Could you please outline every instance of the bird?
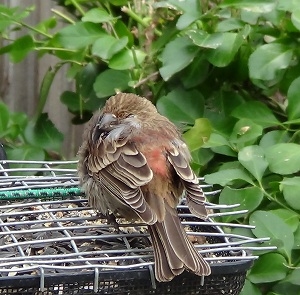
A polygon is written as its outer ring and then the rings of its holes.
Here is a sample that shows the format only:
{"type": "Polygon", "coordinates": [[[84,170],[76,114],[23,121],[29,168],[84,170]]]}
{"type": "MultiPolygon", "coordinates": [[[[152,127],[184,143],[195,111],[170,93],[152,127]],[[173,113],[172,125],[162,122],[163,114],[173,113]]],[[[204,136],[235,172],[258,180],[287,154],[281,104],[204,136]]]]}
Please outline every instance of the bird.
{"type": "Polygon", "coordinates": [[[150,235],[154,253],[154,267],[156,280],[160,282],[168,282],[186,270],[200,276],[208,276],[211,272],[210,265],[197,250],[189,239],[180,221],[176,208],[184,192],[186,197],[186,202],[191,213],[204,220],[208,218],[205,203],[206,199],[195,174],[190,166],[191,155],[186,144],[183,140],[181,133],[175,125],[163,115],[159,114],[154,104],[144,97],[131,93],[118,93],[107,100],[103,108],[95,113],[87,124],[83,134],[83,140],[78,152],[78,173],[80,184],[91,206],[105,215],[111,214],[122,217],[129,221],[134,220],[140,220],[147,224],[150,235]]]}

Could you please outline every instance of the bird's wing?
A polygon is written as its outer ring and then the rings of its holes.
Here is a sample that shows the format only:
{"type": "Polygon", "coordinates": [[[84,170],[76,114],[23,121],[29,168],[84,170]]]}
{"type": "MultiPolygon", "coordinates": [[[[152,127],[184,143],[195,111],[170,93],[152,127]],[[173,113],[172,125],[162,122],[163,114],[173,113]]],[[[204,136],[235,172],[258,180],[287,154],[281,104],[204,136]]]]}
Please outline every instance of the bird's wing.
{"type": "Polygon", "coordinates": [[[186,148],[185,144],[181,141],[177,141],[173,145],[168,151],[168,160],[173,167],[177,174],[181,179],[186,191],[187,204],[191,212],[197,216],[201,218],[207,218],[207,213],[204,202],[205,202],[205,197],[203,192],[199,185],[198,179],[197,177],[191,168],[189,164],[189,160],[187,156],[186,148]]]}
{"type": "Polygon", "coordinates": [[[147,163],[145,156],[140,152],[137,149],[134,143],[124,140],[113,141],[111,140],[101,140],[95,145],[87,160],[88,173],[92,175],[99,185],[104,188],[107,193],[113,197],[117,197],[119,201],[133,209],[146,223],[151,224],[157,221],[157,216],[149,206],[146,201],[140,187],[151,181],[153,174],[147,163]]]}

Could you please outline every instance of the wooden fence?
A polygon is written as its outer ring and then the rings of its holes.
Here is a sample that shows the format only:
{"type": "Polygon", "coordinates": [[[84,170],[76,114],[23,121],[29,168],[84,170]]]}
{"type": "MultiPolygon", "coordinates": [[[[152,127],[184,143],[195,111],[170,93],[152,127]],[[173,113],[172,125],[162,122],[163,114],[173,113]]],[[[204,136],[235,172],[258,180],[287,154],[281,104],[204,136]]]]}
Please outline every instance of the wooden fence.
{"type": "MultiPolygon", "coordinates": [[[[45,56],[39,59],[36,54],[30,53],[22,62],[15,64],[11,63],[6,55],[0,57],[0,99],[7,103],[11,111],[19,111],[27,113],[30,117],[34,113],[37,103],[39,95],[39,89],[42,79],[48,68],[56,63],[55,57],[45,56]]],[[[77,126],[70,124],[71,116],[68,112],[66,107],[60,103],[59,98],[61,93],[66,90],[72,89],[73,85],[66,78],[66,69],[62,68],[57,74],[47,102],[45,111],[47,111],[50,118],[56,126],[64,135],[63,153],[67,158],[71,158],[75,156],[81,141],[83,126],[77,126]]],[[[36,8],[31,17],[25,20],[30,24],[35,25],[41,20],[51,16],[51,8],[55,8],[55,2],[50,0],[2,0],[1,4],[11,6],[20,6],[27,7],[35,4],[36,8]]],[[[15,32],[13,38],[21,36],[23,32],[15,32]]]]}

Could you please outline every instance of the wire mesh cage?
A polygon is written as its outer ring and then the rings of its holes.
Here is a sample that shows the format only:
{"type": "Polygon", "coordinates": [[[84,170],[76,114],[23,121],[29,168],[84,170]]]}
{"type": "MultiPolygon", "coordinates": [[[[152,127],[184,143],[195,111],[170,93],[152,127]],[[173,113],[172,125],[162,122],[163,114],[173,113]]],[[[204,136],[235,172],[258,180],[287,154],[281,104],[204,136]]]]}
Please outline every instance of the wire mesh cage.
{"type": "MultiPolygon", "coordinates": [[[[232,229],[238,227],[252,228],[249,226],[218,222],[213,219],[217,216],[246,213],[242,210],[236,211],[237,205],[218,205],[208,202],[209,219],[205,221],[199,219],[192,215],[183,201],[177,208],[184,227],[195,246],[210,264],[213,273],[205,279],[186,272],[167,283],[159,283],[155,281],[153,267],[154,262],[153,253],[146,225],[138,222],[130,223],[118,217],[117,223],[112,224],[105,218],[88,206],[87,201],[80,191],[76,174],[76,161],[56,162],[0,161],[0,294],[28,294],[32,295],[45,294],[120,294],[125,295],[142,294],[176,294],[180,295],[197,294],[239,294],[243,286],[246,273],[257,256],[250,254],[256,250],[269,250],[274,248],[253,246],[253,243],[262,243],[268,239],[258,239],[225,232],[224,227],[232,229]],[[234,212],[227,211],[234,208],[234,212]]],[[[208,200],[219,191],[209,191],[209,186],[203,186],[208,200]]]]}

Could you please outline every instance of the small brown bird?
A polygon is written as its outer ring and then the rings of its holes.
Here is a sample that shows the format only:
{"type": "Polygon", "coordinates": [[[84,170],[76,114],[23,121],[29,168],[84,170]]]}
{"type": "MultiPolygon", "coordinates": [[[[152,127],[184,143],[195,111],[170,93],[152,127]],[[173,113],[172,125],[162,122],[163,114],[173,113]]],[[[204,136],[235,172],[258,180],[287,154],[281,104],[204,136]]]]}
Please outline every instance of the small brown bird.
{"type": "Polygon", "coordinates": [[[175,125],[165,117],[159,114],[153,104],[145,98],[132,94],[120,93],[108,99],[103,109],[92,117],[84,133],[83,143],[79,150],[79,158],[78,171],[81,185],[87,196],[91,206],[105,214],[109,212],[120,215],[128,220],[139,219],[145,222],[148,226],[153,246],[155,259],[155,275],[157,280],[163,282],[172,280],[175,276],[181,274],[185,269],[198,275],[210,275],[210,267],[190,241],[183,227],[177,214],[176,207],[185,189],[187,202],[191,212],[202,219],[207,218],[207,212],[204,204],[205,198],[196,177],[189,164],[190,156],[188,149],[175,125]]]}

